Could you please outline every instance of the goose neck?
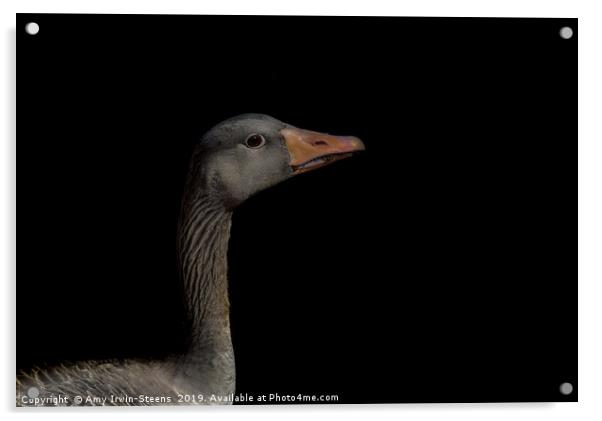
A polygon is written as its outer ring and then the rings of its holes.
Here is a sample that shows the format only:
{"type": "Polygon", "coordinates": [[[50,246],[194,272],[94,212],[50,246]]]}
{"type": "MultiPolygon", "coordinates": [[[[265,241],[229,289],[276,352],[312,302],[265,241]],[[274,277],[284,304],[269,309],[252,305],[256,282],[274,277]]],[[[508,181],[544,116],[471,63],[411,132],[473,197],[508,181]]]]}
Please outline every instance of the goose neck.
{"type": "Polygon", "coordinates": [[[198,196],[193,200],[187,201],[184,206],[179,232],[180,268],[184,284],[187,315],[191,330],[190,334],[191,344],[194,348],[204,348],[208,346],[231,347],[230,335],[227,269],[227,255],[231,221],[231,213],[210,197],[198,196]]]}

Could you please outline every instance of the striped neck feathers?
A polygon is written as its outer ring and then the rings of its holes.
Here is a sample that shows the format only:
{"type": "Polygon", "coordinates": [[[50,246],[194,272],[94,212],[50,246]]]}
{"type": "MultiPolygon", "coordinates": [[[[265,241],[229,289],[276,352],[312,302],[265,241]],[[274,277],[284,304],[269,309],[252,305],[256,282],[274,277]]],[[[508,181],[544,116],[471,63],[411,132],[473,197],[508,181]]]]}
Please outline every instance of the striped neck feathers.
{"type": "Polygon", "coordinates": [[[227,253],[231,222],[231,213],[213,195],[197,194],[185,197],[183,206],[178,238],[180,269],[184,287],[187,318],[190,325],[190,345],[195,349],[216,348],[231,348],[227,270],[227,253]]]}

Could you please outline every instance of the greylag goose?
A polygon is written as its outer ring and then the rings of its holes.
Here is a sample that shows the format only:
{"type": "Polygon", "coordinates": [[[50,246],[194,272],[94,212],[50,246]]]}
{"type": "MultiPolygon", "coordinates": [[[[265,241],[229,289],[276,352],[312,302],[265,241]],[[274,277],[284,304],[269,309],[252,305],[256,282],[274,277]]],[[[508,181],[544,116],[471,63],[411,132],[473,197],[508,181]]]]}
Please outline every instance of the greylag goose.
{"type": "Polygon", "coordinates": [[[230,330],[227,267],[227,251],[233,210],[251,196],[295,175],[316,169],[347,157],[365,148],[357,137],[329,135],[297,128],[262,114],[245,114],[223,121],[208,131],[196,146],[190,164],[182,205],[178,236],[178,252],[181,276],[184,286],[186,311],[189,330],[187,352],[160,360],[142,360],[134,359],[84,362],[34,369],[17,375],[17,406],[199,404],[230,404],[235,396],[235,364],[230,330]]]}

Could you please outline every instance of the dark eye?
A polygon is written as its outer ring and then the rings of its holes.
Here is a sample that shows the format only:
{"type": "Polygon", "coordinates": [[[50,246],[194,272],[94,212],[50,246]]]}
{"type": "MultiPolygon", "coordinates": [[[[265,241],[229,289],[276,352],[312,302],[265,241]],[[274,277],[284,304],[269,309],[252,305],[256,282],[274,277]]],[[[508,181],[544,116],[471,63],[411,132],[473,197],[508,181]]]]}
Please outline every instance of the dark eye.
{"type": "Polygon", "coordinates": [[[249,148],[259,148],[263,146],[266,142],[265,137],[259,134],[251,134],[251,135],[247,137],[245,141],[245,145],[249,148]]]}

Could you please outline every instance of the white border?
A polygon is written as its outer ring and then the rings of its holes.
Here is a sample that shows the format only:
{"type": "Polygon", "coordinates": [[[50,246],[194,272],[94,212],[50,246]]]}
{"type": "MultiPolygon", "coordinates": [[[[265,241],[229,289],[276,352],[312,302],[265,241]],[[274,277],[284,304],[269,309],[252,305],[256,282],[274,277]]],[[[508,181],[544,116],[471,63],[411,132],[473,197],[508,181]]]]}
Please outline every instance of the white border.
{"type": "MultiPolygon", "coordinates": [[[[346,0],[334,1],[320,0],[278,1],[274,0],[230,1],[157,0],[137,1],[128,0],[70,1],[65,0],[5,1],[0,2],[3,40],[1,64],[3,100],[0,104],[0,127],[3,136],[0,148],[0,262],[3,289],[1,354],[0,385],[1,408],[7,417],[58,419],[81,417],[84,413],[92,417],[103,417],[109,414],[117,420],[139,415],[149,419],[162,419],[170,412],[184,418],[215,417],[228,419],[239,417],[251,420],[280,419],[284,416],[293,420],[306,418],[358,420],[375,417],[385,419],[508,420],[602,420],[602,330],[599,325],[602,320],[602,272],[600,262],[602,258],[602,129],[602,65],[602,24],[599,1],[572,0],[556,1],[510,0],[502,1],[428,0],[400,1],[372,0],[368,1],[346,0]],[[109,408],[41,411],[35,410],[14,410],[14,304],[16,265],[16,197],[15,90],[15,12],[202,14],[272,14],[351,15],[449,16],[546,17],[579,17],[579,244],[579,403],[547,404],[513,404],[365,405],[310,407],[266,407],[113,409],[109,408]]],[[[27,256],[21,256],[21,265],[26,263],[27,256]]]]}

